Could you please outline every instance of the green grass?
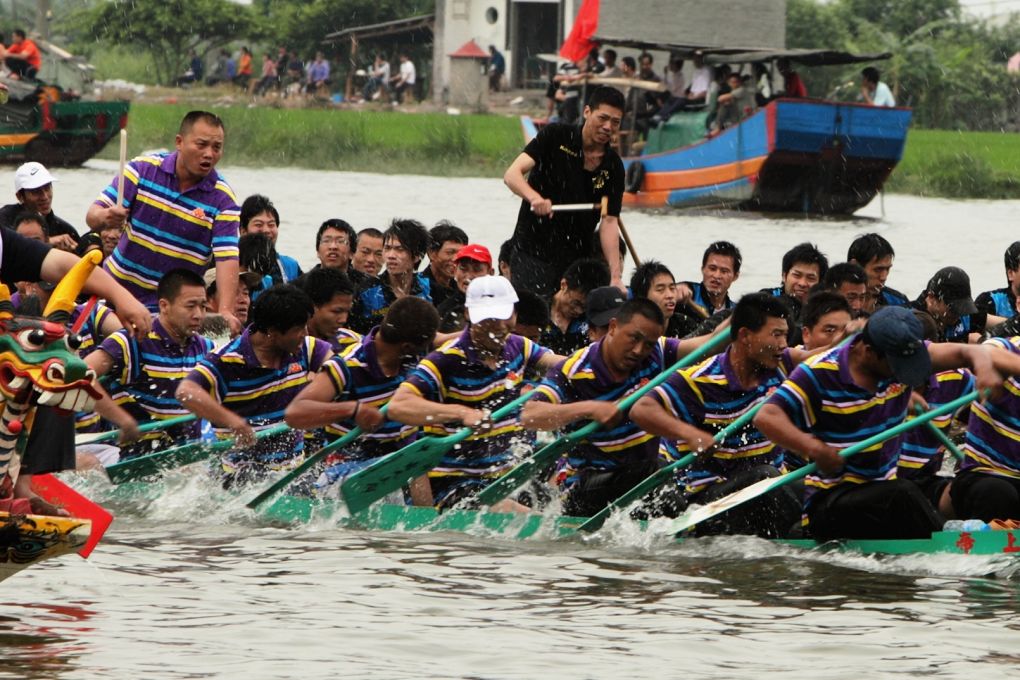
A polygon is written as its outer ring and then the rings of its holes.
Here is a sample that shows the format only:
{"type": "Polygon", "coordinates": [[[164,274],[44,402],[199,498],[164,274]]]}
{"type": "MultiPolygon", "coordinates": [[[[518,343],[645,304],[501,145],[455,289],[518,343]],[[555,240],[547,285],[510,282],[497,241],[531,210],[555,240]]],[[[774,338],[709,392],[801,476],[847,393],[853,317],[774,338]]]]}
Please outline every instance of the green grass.
{"type": "MultiPolygon", "coordinates": [[[[490,115],[451,116],[437,113],[407,114],[385,111],[345,111],[322,109],[282,109],[267,107],[230,106],[211,109],[224,119],[227,133],[223,163],[256,166],[295,166],[304,168],[456,176],[501,176],[506,167],[524,146],[516,118],[490,115]]],[[[129,118],[129,152],[133,155],[152,148],[171,147],[180,120],[192,105],[133,104],[129,118]]],[[[116,150],[111,144],[100,157],[115,158],[116,150]]]]}
{"type": "Polygon", "coordinates": [[[1020,198],[1020,134],[1004,133],[914,129],[909,133],[903,159],[886,185],[888,191],[955,198],[1020,198]]]}

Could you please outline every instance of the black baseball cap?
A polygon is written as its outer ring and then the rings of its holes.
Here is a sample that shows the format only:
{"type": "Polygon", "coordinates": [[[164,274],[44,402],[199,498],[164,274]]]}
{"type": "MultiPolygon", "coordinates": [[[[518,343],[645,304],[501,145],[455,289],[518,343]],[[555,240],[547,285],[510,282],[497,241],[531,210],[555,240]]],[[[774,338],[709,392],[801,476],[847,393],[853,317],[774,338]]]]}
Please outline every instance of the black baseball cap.
{"type": "Polygon", "coordinates": [[[596,327],[607,326],[616,315],[621,307],[626,301],[626,297],[618,288],[611,286],[605,286],[591,290],[588,294],[586,302],[586,317],[590,325],[596,327]]]}
{"type": "Polygon", "coordinates": [[[914,387],[924,385],[931,373],[932,367],[929,353],[923,339],[924,330],[921,321],[907,308],[896,306],[886,306],[878,309],[868,320],[863,333],[864,340],[870,345],[881,352],[891,368],[896,381],[914,387]]]}
{"type": "Polygon", "coordinates": [[[959,316],[978,313],[972,297],[969,277],[965,271],[957,267],[950,266],[939,269],[929,282],[926,290],[937,299],[944,302],[950,310],[959,316]]]}

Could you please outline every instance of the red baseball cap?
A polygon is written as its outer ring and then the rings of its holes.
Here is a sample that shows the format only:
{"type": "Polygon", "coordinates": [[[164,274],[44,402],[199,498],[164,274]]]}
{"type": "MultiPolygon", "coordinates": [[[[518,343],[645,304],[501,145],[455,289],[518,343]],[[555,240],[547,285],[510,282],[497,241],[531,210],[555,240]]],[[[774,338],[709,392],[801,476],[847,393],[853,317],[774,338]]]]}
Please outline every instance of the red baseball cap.
{"type": "Polygon", "coordinates": [[[484,246],[477,244],[469,244],[462,247],[457,253],[453,261],[456,261],[463,259],[471,259],[485,264],[491,267],[492,263],[492,257],[490,251],[484,246]]]}

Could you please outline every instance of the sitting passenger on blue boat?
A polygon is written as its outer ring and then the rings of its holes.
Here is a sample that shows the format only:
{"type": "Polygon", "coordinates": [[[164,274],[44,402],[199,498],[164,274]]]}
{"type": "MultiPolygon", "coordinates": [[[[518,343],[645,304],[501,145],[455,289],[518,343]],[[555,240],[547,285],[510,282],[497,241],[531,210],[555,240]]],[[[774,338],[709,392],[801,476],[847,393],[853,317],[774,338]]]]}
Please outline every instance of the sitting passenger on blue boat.
{"type": "Polygon", "coordinates": [[[383,236],[383,247],[386,269],[375,284],[361,290],[356,298],[349,327],[360,333],[366,333],[381,322],[388,308],[395,300],[408,296],[418,297],[432,303],[430,280],[416,271],[427,251],[430,241],[429,233],[422,224],[414,220],[398,219],[393,221],[383,236]]]}
{"type": "Polygon", "coordinates": [[[304,292],[292,285],[285,284],[270,288],[259,297],[252,309],[249,327],[238,337],[220,349],[203,358],[177,388],[176,397],[185,408],[212,423],[217,438],[235,437],[239,449],[225,455],[221,460],[225,486],[257,480],[274,470],[290,468],[300,463],[303,456],[302,436],[299,431],[285,433],[256,442],[255,431],[282,422],[286,407],[333,353],[329,343],[307,335],[306,325],[313,312],[313,304],[304,292]]]}
{"type": "MultiPolygon", "coordinates": [[[[734,308],[730,329],[731,345],[726,351],[671,375],[663,384],[637,402],[631,412],[632,419],[646,431],[664,438],[666,459],[675,459],[695,451],[699,459],[679,474],[686,502],[704,505],[763,479],[779,476],[783,461],[783,451],[749,424],[716,443],[716,435],[764,399],[781,384],[795,364],[809,355],[807,351],[787,348],[789,309],[783,302],[762,292],[743,296],[734,308]]],[[[787,536],[800,514],[800,502],[791,487],[782,488],[698,526],[699,535],[739,533],[771,537],[787,536]]]]}
{"type": "Polygon", "coordinates": [[[886,282],[891,272],[895,256],[895,252],[888,240],[876,233],[868,233],[854,239],[848,248],[847,261],[859,265],[864,269],[868,279],[867,285],[872,297],[867,298],[864,311],[870,314],[878,307],[890,305],[897,306],[905,306],[909,304],[908,298],[902,293],[887,286],[886,282]]]}
{"type": "MultiPolygon", "coordinates": [[[[518,415],[514,413],[493,423],[490,414],[518,397],[527,375],[535,370],[546,371],[563,358],[527,339],[510,333],[515,323],[515,307],[518,297],[509,281],[500,276],[483,276],[472,281],[467,290],[466,305],[470,324],[459,337],[445,344],[422,360],[394,395],[388,410],[388,417],[405,424],[425,427],[427,434],[450,435],[465,426],[475,429],[475,433],[444,456],[439,465],[428,474],[434,504],[443,510],[465,501],[512,467],[519,459],[513,447],[523,431],[518,415]]],[[[508,499],[492,507],[497,510],[526,510],[518,502],[508,499]]]]}
{"type": "Polygon", "coordinates": [[[138,436],[138,424],[151,421],[173,418],[189,413],[174,397],[178,383],[192,371],[199,360],[213,349],[212,341],[198,334],[206,313],[206,290],[203,278],[189,270],[175,269],[162,276],[156,289],[160,313],[154,317],[151,330],[143,336],[131,336],[124,330],[114,333],[85,359],[100,380],[96,387],[106,398],[96,401],[95,412],[122,430],[120,460],[124,460],[170,446],[179,441],[198,437],[199,430],[197,421],[138,436]]]}
{"type": "Polygon", "coordinates": [[[933,371],[967,367],[974,373],[978,389],[1001,388],[1003,374],[1020,374],[1020,356],[982,346],[948,343],[925,345],[921,323],[912,312],[901,307],[886,307],[877,311],[868,321],[862,334],[849,343],[820,354],[798,367],[766,403],[753,421],[760,431],[778,446],[818,465],[818,470],[806,478],[803,523],[814,539],[822,541],[844,538],[898,539],[927,538],[945,522],[916,484],[895,476],[903,439],[896,436],[844,461],[838,451],[904,422],[911,397],[911,386],[923,386],[933,371]]]}
{"type": "MultiPolygon", "coordinates": [[[[397,450],[415,440],[419,428],[388,419],[380,411],[418,362],[432,347],[439,321],[438,314],[430,303],[409,296],[396,301],[388,310],[381,325],[374,328],[355,346],[343,356],[334,356],[325,363],[323,368],[286,408],[285,421],[294,428],[306,430],[323,427],[328,441],[336,440],[359,426],[364,432],[354,444],[326,458],[326,468],[315,484],[321,494],[335,496],[341,481],[380,457],[397,450]]],[[[411,485],[412,497],[421,505],[431,505],[427,482],[423,479],[411,485]],[[424,496],[417,496],[423,482],[424,496]]]]}
{"type": "Polygon", "coordinates": [[[526,404],[522,413],[522,424],[529,429],[543,430],[576,429],[590,419],[604,426],[567,454],[566,466],[555,475],[564,495],[564,514],[589,518],[658,469],[659,437],[643,431],[614,404],[652,379],[700,343],[662,337],[665,321],[659,306],[649,300],[640,298],[623,303],[618,309],[602,312],[610,318],[594,318],[596,324],[609,326],[605,337],[573,354],[551,370],[537,388],[535,398],[526,404]]]}
{"type": "Polygon", "coordinates": [[[979,311],[1009,319],[1017,314],[1017,300],[1020,289],[1020,241],[1015,241],[1006,250],[1004,256],[1005,271],[1007,282],[1006,287],[984,292],[977,296],[974,303],[979,311]]]}

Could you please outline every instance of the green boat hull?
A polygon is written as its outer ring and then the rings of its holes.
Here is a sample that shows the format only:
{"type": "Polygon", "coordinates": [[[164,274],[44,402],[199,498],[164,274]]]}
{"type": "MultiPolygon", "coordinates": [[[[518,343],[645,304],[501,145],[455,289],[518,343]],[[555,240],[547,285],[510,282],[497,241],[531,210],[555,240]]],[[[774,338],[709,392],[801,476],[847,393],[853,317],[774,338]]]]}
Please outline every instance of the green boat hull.
{"type": "MultiPolygon", "coordinates": [[[[324,518],[336,518],[340,526],[380,531],[412,531],[465,532],[494,535],[512,539],[527,539],[532,537],[557,538],[573,535],[585,518],[526,515],[467,510],[457,510],[439,513],[434,508],[379,504],[352,517],[347,516],[341,504],[337,502],[283,496],[263,510],[263,517],[289,524],[301,524],[324,518]]],[[[974,532],[937,532],[927,539],[881,540],[850,540],[821,544],[811,540],[780,540],[776,542],[806,549],[837,549],[864,553],[893,555],[949,553],[955,554],[994,555],[1020,553],[1020,531],[987,531],[974,532]]],[[[637,522],[644,529],[645,523],[637,522]]]]}

